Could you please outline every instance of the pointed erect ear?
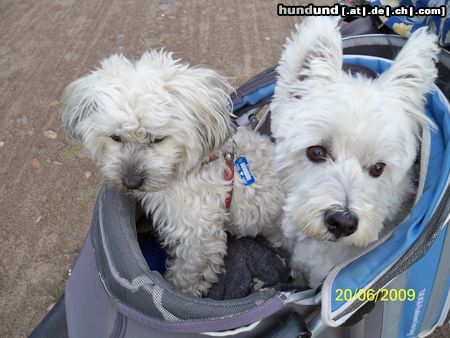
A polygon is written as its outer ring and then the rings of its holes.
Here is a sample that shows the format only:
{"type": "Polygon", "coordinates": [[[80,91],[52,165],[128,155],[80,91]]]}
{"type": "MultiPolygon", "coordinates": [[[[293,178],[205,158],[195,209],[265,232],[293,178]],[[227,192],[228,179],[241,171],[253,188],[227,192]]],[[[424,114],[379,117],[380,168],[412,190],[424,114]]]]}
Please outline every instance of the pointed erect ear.
{"type": "Polygon", "coordinates": [[[425,95],[430,91],[438,73],[435,64],[438,59],[438,55],[440,50],[437,44],[437,37],[425,28],[421,28],[413,33],[394,61],[390,68],[381,75],[377,80],[385,90],[386,95],[394,96],[402,101],[407,110],[422,126],[430,123],[423,112],[425,101],[425,95]]]}
{"type": "Polygon", "coordinates": [[[82,125],[85,120],[98,108],[94,96],[94,74],[89,74],[69,84],[64,91],[62,100],[63,104],[60,112],[65,131],[69,137],[82,139],[84,133],[82,125]]]}
{"type": "Polygon", "coordinates": [[[306,17],[301,24],[296,24],[296,30],[291,37],[287,39],[278,68],[279,77],[277,85],[278,91],[277,95],[292,96],[291,87],[299,82],[309,80],[315,80],[319,85],[331,82],[339,78],[341,74],[342,60],[342,53],[341,36],[337,29],[338,18],[332,17],[306,17]]]}

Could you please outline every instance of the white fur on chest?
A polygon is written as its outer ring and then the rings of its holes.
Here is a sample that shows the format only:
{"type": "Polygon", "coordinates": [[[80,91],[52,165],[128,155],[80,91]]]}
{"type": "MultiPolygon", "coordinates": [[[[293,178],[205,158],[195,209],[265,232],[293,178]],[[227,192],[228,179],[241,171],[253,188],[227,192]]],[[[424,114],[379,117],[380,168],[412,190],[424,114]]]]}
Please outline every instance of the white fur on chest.
{"type": "Polygon", "coordinates": [[[175,244],[170,242],[173,236],[177,242],[184,236],[201,236],[201,233],[205,231],[203,224],[215,223],[224,224],[228,217],[228,213],[225,209],[225,200],[227,191],[231,189],[228,182],[224,179],[225,161],[221,158],[216,160],[205,165],[189,175],[173,182],[169,188],[159,192],[149,193],[137,193],[147,213],[152,215],[153,222],[161,237],[166,245],[175,244]]]}
{"type": "Polygon", "coordinates": [[[301,284],[313,287],[319,286],[332,268],[356,256],[364,250],[361,248],[347,245],[343,243],[333,242],[317,241],[306,236],[298,233],[295,239],[290,243],[292,255],[291,262],[293,269],[293,274],[301,284]],[[301,280],[305,278],[307,280],[301,280]]]}

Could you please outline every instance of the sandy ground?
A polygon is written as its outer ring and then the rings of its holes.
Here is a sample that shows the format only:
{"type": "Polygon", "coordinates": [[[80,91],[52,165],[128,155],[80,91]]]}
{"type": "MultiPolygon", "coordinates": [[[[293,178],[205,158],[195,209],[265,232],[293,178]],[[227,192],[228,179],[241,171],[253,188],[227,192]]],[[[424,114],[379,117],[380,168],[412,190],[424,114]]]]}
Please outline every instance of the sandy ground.
{"type": "MultiPolygon", "coordinates": [[[[189,62],[208,64],[231,78],[232,83],[236,85],[277,62],[283,42],[298,18],[281,18],[276,16],[276,1],[171,1],[47,0],[35,1],[1,0],[0,5],[0,151],[0,337],[22,337],[28,335],[62,293],[69,268],[74,261],[87,231],[95,198],[101,182],[101,178],[92,161],[88,159],[78,143],[65,137],[58,114],[62,90],[69,82],[97,66],[99,60],[113,53],[120,52],[129,57],[137,57],[146,49],[164,46],[189,62]]],[[[333,3],[329,0],[314,2],[318,4],[333,3]]],[[[297,1],[297,4],[307,4],[311,1],[297,1]]]]}

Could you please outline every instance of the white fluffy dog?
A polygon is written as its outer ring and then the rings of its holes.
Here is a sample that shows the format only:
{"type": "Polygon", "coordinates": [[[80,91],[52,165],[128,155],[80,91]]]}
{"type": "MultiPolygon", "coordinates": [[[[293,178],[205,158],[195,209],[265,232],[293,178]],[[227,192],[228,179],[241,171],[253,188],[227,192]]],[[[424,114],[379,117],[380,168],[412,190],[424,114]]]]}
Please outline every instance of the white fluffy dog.
{"type": "Polygon", "coordinates": [[[282,236],[276,225],[280,223],[282,198],[279,183],[271,168],[271,158],[274,146],[269,139],[240,127],[235,135],[229,115],[229,86],[226,80],[214,71],[203,67],[189,67],[172,58],[171,53],[150,51],[136,61],[130,61],[120,55],[114,55],[102,61],[100,68],[70,84],[65,90],[61,114],[65,128],[70,136],[79,138],[95,160],[109,183],[120,190],[131,192],[140,199],[146,212],[152,216],[152,221],[170,255],[166,277],[177,287],[184,292],[199,296],[207,291],[221,270],[226,249],[226,230],[240,236],[253,236],[260,234],[275,242],[282,236]],[[224,172],[232,170],[232,158],[246,157],[256,182],[246,187],[236,170],[232,182],[224,178],[224,172]],[[229,211],[225,207],[226,199],[232,189],[232,197],[229,211]]]}
{"type": "Polygon", "coordinates": [[[435,36],[423,29],[414,33],[387,71],[374,80],[360,74],[353,76],[342,71],[343,58],[340,34],[336,27],[337,20],[325,17],[309,17],[304,20],[286,43],[278,68],[279,76],[272,106],[272,131],[276,140],[275,165],[280,177],[285,199],[282,227],[292,253],[292,268],[295,276],[312,287],[319,285],[332,267],[354,256],[369,244],[377,240],[384,224],[396,223],[405,217],[416,190],[413,175],[413,165],[416,161],[422,128],[428,128],[430,123],[423,111],[426,93],[430,90],[437,73],[435,62],[439,50],[435,36]]]}

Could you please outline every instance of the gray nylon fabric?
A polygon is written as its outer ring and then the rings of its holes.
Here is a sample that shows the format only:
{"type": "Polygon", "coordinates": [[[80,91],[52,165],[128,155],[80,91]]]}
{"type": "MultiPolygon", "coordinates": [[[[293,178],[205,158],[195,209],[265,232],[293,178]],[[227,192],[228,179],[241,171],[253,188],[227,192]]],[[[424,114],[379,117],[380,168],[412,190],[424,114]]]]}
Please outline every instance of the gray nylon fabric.
{"type": "MultiPolygon", "coordinates": [[[[400,324],[400,320],[403,308],[403,302],[385,302],[384,306],[384,310],[382,322],[382,338],[387,338],[396,337],[398,333],[400,324]]],[[[405,289],[407,284],[408,276],[408,271],[405,271],[395,278],[387,287],[387,288],[396,290],[405,289]]]]}
{"type": "Polygon", "coordinates": [[[89,233],[70,275],[65,290],[65,300],[66,318],[69,337],[83,338],[86,337],[109,337],[114,327],[117,311],[112,305],[98,277],[97,269],[95,265],[94,250],[91,244],[91,233],[89,233]]]}
{"type": "Polygon", "coordinates": [[[384,309],[384,303],[380,302],[376,303],[374,309],[365,317],[364,338],[382,338],[382,328],[384,325],[383,321],[384,309]]]}
{"type": "Polygon", "coordinates": [[[427,306],[420,332],[429,330],[435,325],[440,313],[443,302],[446,299],[445,294],[447,285],[450,274],[450,261],[448,258],[450,251],[450,232],[447,228],[439,264],[436,273],[430,297],[427,306]]]}
{"type": "Polygon", "coordinates": [[[233,317],[263,304],[278,293],[274,290],[270,289],[253,294],[243,299],[226,301],[217,301],[188,296],[178,291],[163,278],[158,272],[150,271],[143,257],[137,242],[135,226],[135,200],[129,196],[103,186],[99,195],[93,217],[92,240],[98,269],[104,285],[110,296],[152,318],[172,322],[182,322],[200,320],[215,320],[233,317]]]}

